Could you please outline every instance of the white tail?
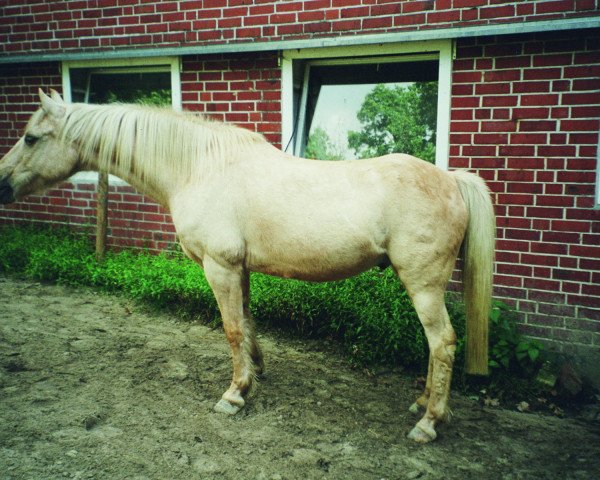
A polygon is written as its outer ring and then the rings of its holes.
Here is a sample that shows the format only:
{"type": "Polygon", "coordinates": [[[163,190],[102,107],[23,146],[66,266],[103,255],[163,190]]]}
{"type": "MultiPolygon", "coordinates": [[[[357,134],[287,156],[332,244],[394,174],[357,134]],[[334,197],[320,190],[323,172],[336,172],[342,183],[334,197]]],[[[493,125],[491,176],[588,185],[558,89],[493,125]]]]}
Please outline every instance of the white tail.
{"type": "Polygon", "coordinates": [[[495,216],[489,190],[483,180],[475,174],[463,171],[454,171],[458,186],[468,211],[469,219],[466,233],[463,242],[464,265],[463,270],[463,282],[466,319],[466,372],[470,374],[488,375],[488,326],[492,292],[493,268],[495,245],[495,216]]]}

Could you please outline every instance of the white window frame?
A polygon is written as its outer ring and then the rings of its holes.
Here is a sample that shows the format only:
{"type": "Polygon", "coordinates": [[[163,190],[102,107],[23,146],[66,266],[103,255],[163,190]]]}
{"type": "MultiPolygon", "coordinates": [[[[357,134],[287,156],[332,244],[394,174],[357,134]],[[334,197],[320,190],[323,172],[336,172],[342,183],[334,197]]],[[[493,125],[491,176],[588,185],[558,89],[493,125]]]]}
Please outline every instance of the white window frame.
{"type": "MultiPolygon", "coordinates": [[[[118,69],[119,73],[129,73],[146,72],[150,73],[161,72],[170,72],[171,80],[171,100],[172,108],[177,111],[182,111],[181,80],[180,82],[181,64],[180,57],[144,57],[140,58],[97,60],[67,61],[62,62],[62,79],[63,97],[66,102],[72,102],[71,79],[71,69],[92,69],[95,73],[110,72],[114,69],[118,69]]],[[[76,183],[97,183],[99,175],[95,172],[79,172],[69,179],[76,183]]],[[[115,176],[109,175],[110,183],[114,185],[127,185],[124,181],[115,176]]]]}
{"type": "Polygon", "coordinates": [[[282,52],[281,60],[282,78],[282,149],[299,154],[299,142],[295,142],[290,139],[301,139],[303,135],[305,108],[305,98],[300,99],[298,126],[299,131],[295,131],[294,104],[294,76],[293,65],[294,61],[303,60],[307,62],[302,91],[303,98],[307,93],[308,72],[311,65],[332,65],[366,63],[387,61],[385,62],[415,61],[438,59],[438,82],[437,127],[436,138],[436,156],[435,163],[440,169],[448,170],[450,111],[453,47],[452,40],[411,42],[371,45],[366,46],[332,47],[286,50],[282,52]]]}
{"type": "Polygon", "coordinates": [[[595,197],[594,206],[592,207],[596,210],[600,210],[600,130],[598,133],[598,138],[599,142],[597,146],[597,155],[596,174],[595,197]]]}

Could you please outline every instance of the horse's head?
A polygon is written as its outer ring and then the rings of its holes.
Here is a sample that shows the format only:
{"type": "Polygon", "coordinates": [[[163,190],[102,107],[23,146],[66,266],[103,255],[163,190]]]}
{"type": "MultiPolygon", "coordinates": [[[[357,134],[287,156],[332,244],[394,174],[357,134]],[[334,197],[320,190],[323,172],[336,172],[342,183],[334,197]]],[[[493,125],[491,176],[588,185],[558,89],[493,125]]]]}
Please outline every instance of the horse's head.
{"type": "Polygon", "coordinates": [[[39,193],[61,181],[67,178],[76,171],[78,160],[77,151],[70,145],[61,140],[60,135],[61,126],[65,118],[68,106],[62,100],[57,92],[51,90],[51,97],[47,96],[40,88],[39,93],[41,108],[33,114],[26,127],[24,135],[0,161],[0,204],[11,203],[29,194],[39,193]]]}

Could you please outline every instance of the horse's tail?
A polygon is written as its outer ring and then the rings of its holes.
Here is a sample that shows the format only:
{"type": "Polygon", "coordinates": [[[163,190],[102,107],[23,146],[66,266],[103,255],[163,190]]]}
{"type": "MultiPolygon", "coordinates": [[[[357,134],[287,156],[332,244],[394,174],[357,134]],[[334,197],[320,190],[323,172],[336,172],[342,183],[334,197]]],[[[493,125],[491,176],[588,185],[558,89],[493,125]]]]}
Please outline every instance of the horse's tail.
{"type": "Polygon", "coordinates": [[[451,173],[455,176],[461,194],[468,211],[468,224],[462,246],[464,262],[463,271],[463,283],[466,319],[466,372],[470,374],[488,375],[488,326],[492,292],[493,268],[495,245],[495,217],[489,189],[480,177],[472,173],[461,171],[455,171],[451,173]]]}

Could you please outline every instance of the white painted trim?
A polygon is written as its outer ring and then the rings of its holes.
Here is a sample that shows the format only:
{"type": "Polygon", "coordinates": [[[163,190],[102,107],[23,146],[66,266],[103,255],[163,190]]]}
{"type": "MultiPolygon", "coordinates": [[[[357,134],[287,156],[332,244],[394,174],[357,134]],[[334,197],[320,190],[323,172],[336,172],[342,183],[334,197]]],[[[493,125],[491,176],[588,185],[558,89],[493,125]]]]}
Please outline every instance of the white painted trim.
{"type": "Polygon", "coordinates": [[[439,57],[438,86],[437,121],[436,122],[436,157],[435,162],[437,166],[443,170],[448,170],[449,158],[450,130],[451,97],[452,77],[452,65],[453,61],[452,56],[453,49],[452,40],[440,48],[439,57]]]}
{"type": "Polygon", "coordinates": [[[303,145],[303,140],[305,135],[306,123],[306,110],[308,98],[308,91],[310,76],[311,64],[307,64],[305,68],[302,87],[301,96],[297,118],[297,125],[295,126],[296,132],[293,141],[293,151],[295,156],[301,156],[303,152],[305,145],[303,145]]]}
{"type": "Polygon", "coordinates": [[[293,151],[293,141],[292,137],[294,134],[294,115],[293,94],[294,88],[293,67],[292,60],[282,57],[281,60],[281,111],[282,117],[281,140],[281,147],[283,151],[293,151]]]}
{"type": "Polygon", "coordinates": [[[436,147],[436,165],[443,170],[448,170],[450,118],[453,40],[433,40],[429,41],[378,45],[362,45],[339,47],[284,50],[282,55],[282,132],[287,132],[282,140],[284,149],[292,135],[296,136],[292,145],[294,154],[299,155],[301,150],[300,142],[295,142],[296,138],[302,138],[303,130],[301,122],[305,115],[307,88],[306,89],[307,73],[312,65],[333,65],[381,62],[422,61],[435,59],[439,60],[436,147]],[[293,71],[292,64],[294,60],[307,60],[304,82],[297,120],[293,115],[293,71]],[[297,131],[294,133],[294,123],[298,121],[297,131]]]}
{"type": "MultiPolygon", "coordinates": [[[[600,143],[597,147],[597,154],[596,177],[596,181],[595,196],[594,209],[600,210],[600,143]]],[[[600,130],[598,134],[600,140],[600,130]]]]}
{"type": "Polygon", "coordinates": [[[427,53],[435,53],[439,52],[451,43],[449,40],[430,40],[432,41],[409,42],[367,45],[358,45],[334,47],[311,48],[283,50],[283,57],[291,59],[307,59],[314,60],[326,58],[333,59],[337,58],[348,57],[357,59],[361,57],[380,57],[388,55],[420,54],[427,53]]]}

